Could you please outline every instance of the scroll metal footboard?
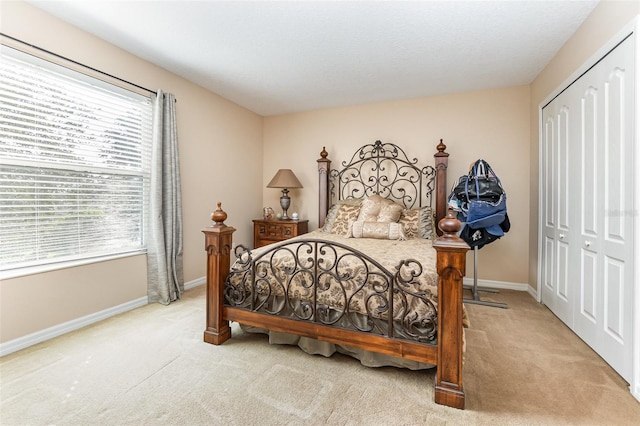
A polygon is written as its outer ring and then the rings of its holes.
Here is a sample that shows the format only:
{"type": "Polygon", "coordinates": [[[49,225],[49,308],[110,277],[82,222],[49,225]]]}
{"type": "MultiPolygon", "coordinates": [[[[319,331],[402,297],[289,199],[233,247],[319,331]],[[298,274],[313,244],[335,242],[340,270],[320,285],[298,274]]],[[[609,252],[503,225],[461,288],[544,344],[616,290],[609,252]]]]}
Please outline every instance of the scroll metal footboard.
{"type": "Polygon", "coordinates": [[[306,239],[294,241],[288,241],[254,254],[243,246],[237,246],[235,253],[238,260],[231,269],[224,285],[224,304],[228,306],[252,312],[265,314],[347,330],[422,343],[437,344],[437,310],[432,300],[435,296],[429,289],[425,290],[418,279],[424,270],[418,261],[411,259],[401,261],[392,273],[378,262],[362,252],[340,243],[318,239],[306,239]]]}

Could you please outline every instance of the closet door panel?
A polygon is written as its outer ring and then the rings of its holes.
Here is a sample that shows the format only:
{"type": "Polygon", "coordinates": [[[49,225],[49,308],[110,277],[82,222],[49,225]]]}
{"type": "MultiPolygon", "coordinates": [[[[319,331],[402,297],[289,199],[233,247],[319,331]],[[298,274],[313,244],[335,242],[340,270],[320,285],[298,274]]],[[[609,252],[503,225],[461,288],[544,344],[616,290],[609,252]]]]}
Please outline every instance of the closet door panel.
{"type": "Polygon", "coordinates": [[[585,334],[597,323],[598,314],[597,303],[598,298],[597,279],[598,270],[597,265],[597,255],[591,251],[585,250],[581,250],[581,269],[579,299],[579,307],[578,311],[581,319],[590,322],[586,327],[586,331],[582,333],[585,334]]]}
{"type": "Polygon", "coordinates": [[[625,308],[624,305],[625,291],[624,286],[625,264],[616,259],[605,258],[604,289],[604,332],[619,344],[624,344],[625,336],[625,328],[631,326],[631,324],[626,325],[624,319],[625,308]]]}
{"type": "MultiPolygon", "coordinates": [[[[549,113],[544,118],[544,163],[545,167],[544,174],[544,195],[545,199],[544,220],[545,229],[549,232],[555,229],[556,222],[555,213],[556,205],[555,201],[556,195],[556,162],[555,158],[556,136],[556,123],[553,109],[549,108],[551,111],[546,110],[545,113],[549,113]]],[[[552,237],[551,240],[553,241],[556,239],[552,237]]]]}
{"type": "Polygon", "coordinates": [[[544,260],[542,274],[544,281],[542,288],[542,301],[564,322],[571,326],[572,320],[571,294],[572,290],[569,282],[571,261],[569,248],[572,224],[571,219],[572,192],[570,190],[570,162],[571,154],[569,145],[572,107],[564,104],[560,98],[555,104],[543,111],[544,132],[543,137],[543,155],[545,167],[543,178],[545,188],[544,197],[543,229],[544,243],[542,247],[544,260]]]}
{"type": "Polygon", "coordinates": [[[547,294],[554,291],[556,279],[555,278],[555,241],[551,238],[545,237],[544,241],[543,250],[545,256],[543,259],[543,275],[544,279],[543,286],[544,286],[543,291],[546,295],[547,294]]]}
{"type": "Polygon", "coordinates": [[[556,166],[555,197],[556,206],[555,215],[556,230],[557,276],[556,295],[561,303],[566,305],[567,315],[564,322],[570,321],[569,308],[572,290],[569,281],[571,263],[569,245],[571,237],[570,215],[571,211],[570,172],[570,152],[569,143],[571,132],[571,106],[563,103],[556,115],[555,153],[557,160],[556,166]]]}
{"type": "Polygon", "coordinates": [[[614,368],[625,380],[630,380],[632,372],[633,268],[633,154],[632,146],[633,134],[633,93],[632,86],[634,75],[632,39],[627,39],[575,83],[576,89],[582,91],[581,136],[582,161],[580,165],[582,178],[580,232],[580,244],[583,258],[580,285],[581,300],[574,319],[574,331],[614,368]]]}
{"type": "Polygon", "coordinates": [[[604,307],[601,339],[603,348],[599,353],[628,381],[631,380],[633,365],[632,351],[633,337],[634,246],[633,219],[634,215],[633,162],[633,137],[634,133],[633,116],[634,104],[633,100],[635,72],[632,52],[633,40],[629,38],[610,54],[606,59],[610,66],[605,67],[603,90],[604,96],[605,119],[603,124],[606,177],[605,183],[602,248],[602,260],[604,272],[604,283],[603,287],[604,307]]]}
{"type": "Polygon", "coordinates": [[[563,302],[570,305],[570,297],[571,291],[569,287],[569,272],[570,268],[569,261],[569,245],[562,241],[558,241],[556,244],[558,256],[557,257],[557,266],[558,264],[556,283],[556,296],[563,302]]]}
{"type": "Polygon", "coordinates": [[[557,165],[557,203],[558,207],[557,214],[557,218],[558,230],[566,232],[570,231],[570,213],[571,191],[570,187],[571,181],[570,174],[571,170],[570,141],[571,132],[570,128],[571,124],[570,115],[570,106],[565,104],[560,110],[557,116],[557,156],[558,160],[557,165]]]}
{"type": "Polygon", "coordinates": [[[554,296],[557,282],[556,253],[555,247],[556,241],[555,222],[555,210],[556,206],[555,201],[555,148],[556,142],[555,132],[556,124],[554,120],[554,111],[550,108],[544,111],[543,122],[544,126],[543,139],[543,154],[545,168],[543,177],[544,197],[544,208],[542,213],[543,219],[542,221],[543,225],[541,230],[544,236],[544,243],[542,247],[543,268],[542,275],[544,279],[542,291],[542,301],[553,305],[552,312],[556,310],[553,297],[554,296]]]}
{"type": "Polygon", "coordinates": [[[603,207],[601,194],[603,193],[605,175],[601,160],[604,156],[602,118],[602,100],[601,91],[597,84],[601,78],[597,70],[593,70],[574,84],[574,90],[580,101],[580,112],[578,149],[580,153],[578,168],[580,179],[576,186],[580,188],[579,240],[573,249],[580,252],[580,278],[577,283],[580,297],[573,301],[576,306],[574,318],[574,331],[588,344],[595,349],[599,344],[598,340],[603,320],[603,296],[602,285],[603,281],[599,240],[603,207]]]}
{"type": "Polygon", "coordinates": [[[597,237],[598,205],[598,199],[599,189],[597,183],[600,171],[597,163],[598,153],[597,126],[598,121],[597,112],[598,90],[594,87],[589,87],[583,93],[581,100],[580,131],[580,143],[581,161],[579,168],[581,171],[581,180],[580,191],[582,219],[580,220],[582,236],[597,237]]]}
{"type": "Polygon", "coordinates": [[[626,157],[634,154],[627,150],[627,145],[623,140],[625,135],[624,109],[625,71],[617,67],[612,72],[608,82],[605,86],[605,104],[606,116],[613,122],[605,123],[605,171],[608,183],[605,187],[605,214],[604,221],[605,237],[607,241],[624,244],[627,239],[633,236],[627,235],[628,229],[623,216],[628,210],[628,205],[632,206],[632,200],[628,200],[625,196],[627,192],[627,185],[631,183],[632,176],[627,169],[626,157]]]}

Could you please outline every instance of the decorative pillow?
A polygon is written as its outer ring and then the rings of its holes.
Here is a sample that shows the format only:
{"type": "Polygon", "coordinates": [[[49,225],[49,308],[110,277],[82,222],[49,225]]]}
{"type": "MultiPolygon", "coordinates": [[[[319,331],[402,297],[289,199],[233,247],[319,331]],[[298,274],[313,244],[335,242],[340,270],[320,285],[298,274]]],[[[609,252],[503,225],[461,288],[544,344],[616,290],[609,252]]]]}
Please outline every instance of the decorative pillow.
{"type": "Polygon", "coordinates": [[[433,239],[436,234],[435,229],[434,216],[431,207],[423,207],[419,209],[406,209],[402,211],[399,222],[403,227],[407,239],[418,238],[433,239]]]}
{"type": "Polygon", "coordinates": [[[401,224],[394,222],[376,222],[354,221],[350,227],[350,233],[346,236],[356,238],[370,238],[396,240],[405,240],[406,238],[401,224]]]}
{"type": "Polygon", "coordinates": [[[358,221],[371,222],[397,222],[400,217],[403,207],[399,204],[395,203],[376,194],[377,195],[372,195],[363,200],[361,209],[358,217],[358,221]]]}
{"type": "Polygon", "coordinates": [[[352,199],[339,200],[335,204],[331,206],[325,218],[324,224],[322,228],[322,232],[330,233],[336,218],[339,208],[343,205],[355,205],[360,206],[363,200],[361,199],[350,198],[352,199]]]}
{"type": "Polygon", "coordinates": [[[342,235],[347,236],[349,229],[349,224],[357,219],[361,206],[357,205],[341,204],[338,209],[336,216],[331,228],[330,233],[342,235]]]}

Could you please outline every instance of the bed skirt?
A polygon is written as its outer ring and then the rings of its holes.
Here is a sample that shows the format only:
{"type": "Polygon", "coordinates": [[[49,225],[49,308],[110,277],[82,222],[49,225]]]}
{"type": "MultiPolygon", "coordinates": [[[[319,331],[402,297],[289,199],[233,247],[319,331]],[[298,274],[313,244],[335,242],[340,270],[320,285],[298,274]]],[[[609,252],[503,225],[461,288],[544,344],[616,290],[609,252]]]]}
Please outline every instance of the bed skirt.
{"type": "Polygon", "coordinates": [[[422,363],[415,361],[372,352],[350,347],[335,344],[311,338],[255,327],[239,324],[242,330],[249,333],[257,333],[268,334],[270,344],[277,344],[296,345],[305,352],[312,355],[321,355],[326,357],[330,357],[337,352],[354,358],[359,360],[361,364],[367,367],[391,367],[404,368],[412,370],[418,370],[429,369],[435,367],[434,365],[422,363]]]}

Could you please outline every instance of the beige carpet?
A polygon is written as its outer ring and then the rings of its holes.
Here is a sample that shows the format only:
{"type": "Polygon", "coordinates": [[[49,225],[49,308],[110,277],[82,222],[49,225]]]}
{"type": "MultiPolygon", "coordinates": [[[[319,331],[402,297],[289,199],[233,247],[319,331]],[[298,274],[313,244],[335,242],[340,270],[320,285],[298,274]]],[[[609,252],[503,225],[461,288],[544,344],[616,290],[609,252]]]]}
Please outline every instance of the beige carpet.
{"type": "Polygon", "coordinates": [[[419,425],[460,424],[545,425],[550,424],[605,425],[639,424],[640,403],[631,396],[625,382],[545,308],[525,293],[505,291],[484,298],[509,303],[509,310],[468,304],[472,328],[467,330],[467,350],[464,368],[467,409],[463,411],[437,405],[433,401],[433,370],[417,372],[390,368],[373,369],[361,366],[358,361],[338,354],[330,359],[306,354],[296,347],[268,345],[266,336],[245,334],[234,324],[232,340],[218,347],[201,342],[205,319],[204,286],[188,291],[182,300],[169,306],[149,305],[0,359],[0,425],[232,425],[419,425]]]}

